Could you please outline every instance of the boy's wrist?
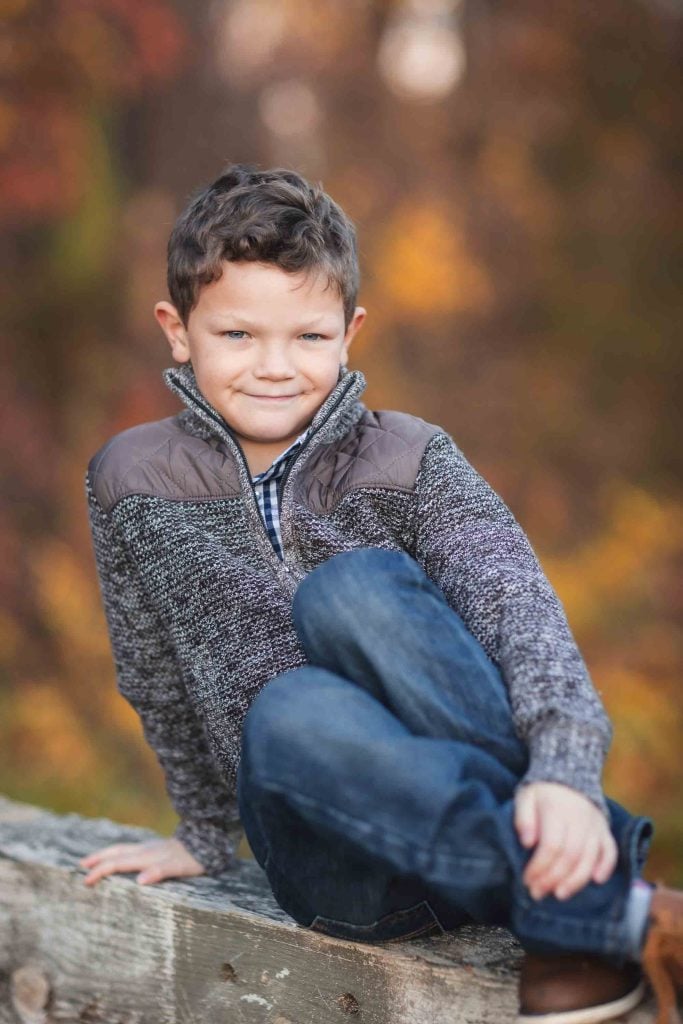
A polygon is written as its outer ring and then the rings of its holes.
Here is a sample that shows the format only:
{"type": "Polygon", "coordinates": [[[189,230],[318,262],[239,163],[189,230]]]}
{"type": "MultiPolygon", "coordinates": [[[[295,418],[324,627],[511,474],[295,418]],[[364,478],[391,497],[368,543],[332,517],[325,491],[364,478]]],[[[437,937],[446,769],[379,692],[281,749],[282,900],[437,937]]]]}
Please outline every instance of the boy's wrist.
{"type": "Polygon", "coordinates": [[[515,787],[516,794],[521,788],[542,782],[557,782],[569,787],[589,799],[608,821],[610,820],[609,811],[604,793],[600,784],[588,786],[578,786],[569,781],[566,773],[557,771],[553,776],[549,773],[537,778],[524,776],[515,787]]]}
{"type": "Polygon", "coordinates": [[[571,719],[557,719],[552,722],[541,723],[527,738],[530,758],[528,768],[517,787],[540,781],[561,783],[587,796],[609,820],[609,813],[601,782],[604,762],[610,738],[600,731],[592,729],[584,723],[571,719]]]}
{"type": "Polygon", "coordinates": [[[198,823],[184,818],[178,824],[173,834],[202,866],[208,876],[219,875],[229,869],[235,858],[235,852],[240,838],[237,825],[228,825],[223,829],[209,823],[198,823]]]}

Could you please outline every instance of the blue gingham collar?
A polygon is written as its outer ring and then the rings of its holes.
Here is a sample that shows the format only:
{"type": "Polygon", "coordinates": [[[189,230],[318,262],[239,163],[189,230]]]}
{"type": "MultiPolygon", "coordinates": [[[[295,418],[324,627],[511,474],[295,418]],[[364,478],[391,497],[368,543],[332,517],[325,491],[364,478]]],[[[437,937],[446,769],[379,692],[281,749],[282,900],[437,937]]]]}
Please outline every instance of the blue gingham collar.
{"type": "Polygon", "coordinates": [[[277,457],[267,469],[258,474],[252,476],[252,481],[262,483],[269,479],[284,468],[283,463],[304,441],[312,429],[310,424],[295,440],[290,446],[277,457]]]}

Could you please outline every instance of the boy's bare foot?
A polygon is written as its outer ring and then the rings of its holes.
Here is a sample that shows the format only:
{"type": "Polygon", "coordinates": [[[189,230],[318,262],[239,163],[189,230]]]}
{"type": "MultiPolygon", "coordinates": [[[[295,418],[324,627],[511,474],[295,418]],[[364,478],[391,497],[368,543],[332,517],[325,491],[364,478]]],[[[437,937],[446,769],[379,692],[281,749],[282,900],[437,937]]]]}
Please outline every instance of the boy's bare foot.
{"type": "Polygon", "coordinates": [[[676,990],[683,985],[683,891],[673,889],[657,884],[654,889],[650,906],[649,923],[642,955],[642,965],[653,987],[659,1010],[657,1024],[680,1024],[681,1019],[677,1009],[676,990]]]}
{"type": "Polygon", "coordinates": [[[635,1007],[644,997],[646,989],[640,965],[630,961],[621,968],[598,956],[582,953],[539,954],[527,952],[523,961],[519,983],[519,1008],[518,1024],[597,1024],[620,1016],[635,1007]]]}

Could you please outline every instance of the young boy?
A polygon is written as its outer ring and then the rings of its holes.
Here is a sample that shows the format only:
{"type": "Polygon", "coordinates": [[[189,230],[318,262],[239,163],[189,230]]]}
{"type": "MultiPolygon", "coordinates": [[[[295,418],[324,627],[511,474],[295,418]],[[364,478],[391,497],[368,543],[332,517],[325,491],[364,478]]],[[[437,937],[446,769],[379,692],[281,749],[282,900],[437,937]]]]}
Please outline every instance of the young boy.
{"type": "Polygon", "coordinates": [[[514,515],[442,428],[403,412],[370,410],[360,401],[366,378],[347,367],[349,347],[367,314],[356,302],[359,279],[355,230],[328,195],[293,171],[236,164],[195,195],[174,226],[168,246],[168,300],[154,308],[177,365],[164,371],[165,382],[187,408],[173,416],[122,431],[102,446],[89,463],[86,486],[94,548],[120,691],[138,712],[181,820],[172,838],[106,847],[82,859],[88,885],[113,872],[137,871],[141,884],[229,869],[240,823],[280,905],[302,926],[357,941],[378,942],[446,931],[468,921],[506,925],[526,948],[520,980],[520,1019],[584,1024],[622,1014],[643,997],[642,961],[668,1007],[676,964],[683,961],[683,895],[640,879],[652,833],[651,819],[633,816],[603,795],[600,777],[612,730],[557,598],[514,515]]]}

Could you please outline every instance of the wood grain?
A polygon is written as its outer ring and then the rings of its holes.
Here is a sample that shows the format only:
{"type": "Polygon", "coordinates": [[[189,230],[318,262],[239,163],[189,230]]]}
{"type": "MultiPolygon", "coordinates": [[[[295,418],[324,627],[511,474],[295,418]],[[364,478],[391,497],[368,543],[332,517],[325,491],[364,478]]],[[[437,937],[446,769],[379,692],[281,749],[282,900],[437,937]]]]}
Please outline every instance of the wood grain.
{"type": "MultiPolygon", "coordinates": [[[[78,858],[105,844],[154,838],[150,830],[72,814],[60,815],[0,797],[0,1024],[311,1024],[349,1021],[359,1024],[504,1024],[515,1020],[517,971],[523,951],[512,935],[502,928],[466,926],[445,935],[385,945],[371,945],[330,938],[298,926],[274,901],[264,874],[253,859],[240,859],[235,868],[220,879],[202,877],[138,886],[132,873],[109,876],[94,887],[86,887],[78,858]]],[[[629,1016],[629,1024],[647,1024],[655,1019],[651,1001],[629,1016]]]]}

